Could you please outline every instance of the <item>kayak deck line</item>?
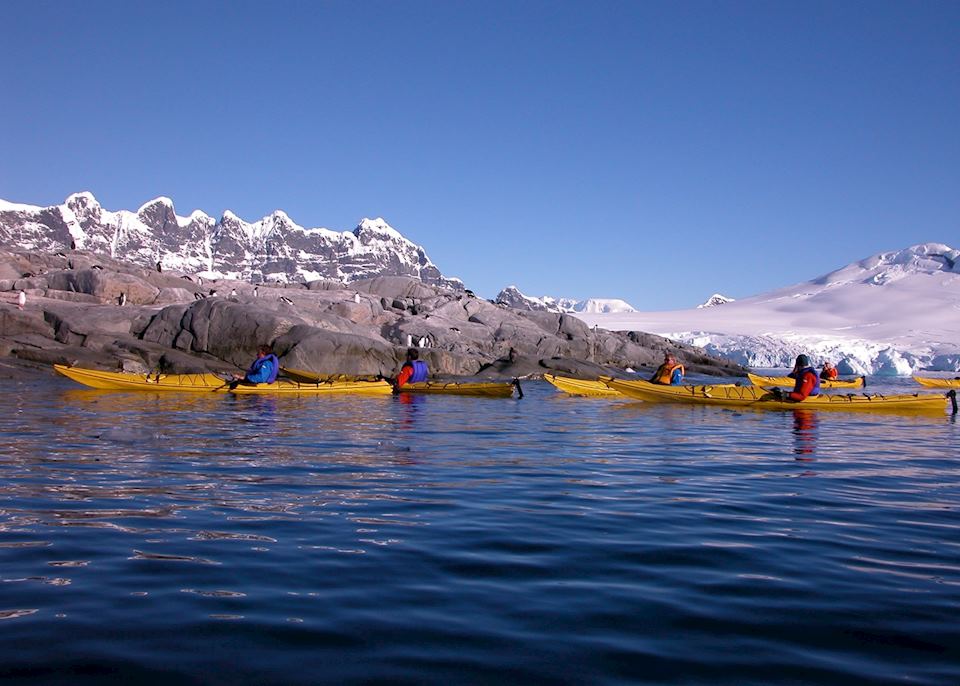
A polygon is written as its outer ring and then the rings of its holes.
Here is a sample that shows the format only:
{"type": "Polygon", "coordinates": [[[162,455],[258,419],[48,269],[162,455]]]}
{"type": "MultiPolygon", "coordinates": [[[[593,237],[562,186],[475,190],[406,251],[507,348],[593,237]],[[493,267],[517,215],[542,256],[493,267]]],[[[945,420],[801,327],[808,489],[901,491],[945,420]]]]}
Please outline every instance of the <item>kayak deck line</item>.
{"type": "MultiPolygon", "coordinates": [[[[778,377],[772,376],[765,376],[748,373],[747,377],[753,385],[767,387],[777,387],[792,388],[795,383],[795,379],[787,376],[778,377]]],[[[846,388],[861,388],[866,386],[866,380],[865,376],[861,376],[856,379],[850,380],[843,380],[837,379],[820,381],[821,388],[831,389],[846,388]]]]}

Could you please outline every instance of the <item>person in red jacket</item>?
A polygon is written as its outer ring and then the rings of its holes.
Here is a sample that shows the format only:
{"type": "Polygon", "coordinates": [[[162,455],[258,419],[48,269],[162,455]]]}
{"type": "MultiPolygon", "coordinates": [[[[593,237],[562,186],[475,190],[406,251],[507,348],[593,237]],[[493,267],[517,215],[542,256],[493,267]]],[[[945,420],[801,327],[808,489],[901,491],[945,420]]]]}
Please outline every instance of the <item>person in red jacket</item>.
{"type": "Polygon", "coordinates": [[[820,373],[820,378],[823,380],[834,380],[838,378],[839,374],[837,369],[831,362],[827,361],[828,362],[824,362],[822,370],[820,373]]]}
{"type": "Polygon", "coordinates": [[[795,379],[795,385],[792,391],[785,394],[779,389],[774,389],[774,394],[780,399],[788,401],[801,402],[808,397],[819,395],[820,387],[820,378],[815,369],[810,365],[808,356],[802,354],[797,357],[793,370],[787,375],[795,379]]]}

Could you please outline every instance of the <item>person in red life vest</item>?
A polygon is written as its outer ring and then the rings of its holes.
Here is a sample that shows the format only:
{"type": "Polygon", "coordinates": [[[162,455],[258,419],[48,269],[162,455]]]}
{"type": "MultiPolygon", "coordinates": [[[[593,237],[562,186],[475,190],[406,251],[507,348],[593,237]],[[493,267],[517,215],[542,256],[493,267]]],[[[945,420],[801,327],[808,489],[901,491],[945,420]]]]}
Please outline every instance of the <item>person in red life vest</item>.
{"type": "Polygon", "coordinates": [[[809,358],[801,353],[796,359],[794,369],[787,375],[795,379],[794,389],[788,393],[784,393],[778,388],[774,389],[774,395],[781,400],[800,402],[809,397],[819,395],[820,387],[820,378],[816,371],[809,363],[809,358]]]}
{"type": "Polygon", "coordinates": [[[676,358],[671,353],[665,353],[663,365],[661,364],[650,379],[650,382],[665,385],[681,385],[685,371],[683,366],[677,362],[676,358]]]}
{"type": "Polygon", "coordinates": [[[824,363],[821,373],[820,371],[820,378],[823,380],[834,380],[838,378],[839,374],[837,368],[830,362],[828,361],[824,363]]]}
{"type": "Polygon", "coordinates": [[[419,351],[415,348],[408,348],[406,355],[406,361],[402,366],[394,385],[395,390],[399,389],[404,385],[408,383],[416,383],[427,381],[429,374],[427,364],[423,361],[419,360],[419,351]]]}
{"type": "Polygon", "coordinates": [[[257,357],[245,375],[234,375],[234,380],[230,387],[232,388],[240,383],[251,384],[273,383],[276,379],[280,368],[278,357],[274,354],[271,345],[260,345],[258,349],[257,357]]]}

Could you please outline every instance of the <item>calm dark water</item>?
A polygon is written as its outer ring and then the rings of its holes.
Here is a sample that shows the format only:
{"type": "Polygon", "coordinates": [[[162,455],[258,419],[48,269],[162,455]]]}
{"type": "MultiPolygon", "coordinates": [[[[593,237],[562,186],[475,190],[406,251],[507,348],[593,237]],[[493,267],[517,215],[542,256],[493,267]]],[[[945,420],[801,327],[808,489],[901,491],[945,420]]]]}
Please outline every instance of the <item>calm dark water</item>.
{"type": "Polygon", "coordinates": [[[960,684],[960,431],[952,418],[751,412],[568,398],[542,383],[527,382],[523,401],[424,396],[408,404],[397,398],[284,398],[103,393],[47,378],[8,386],[0,402],[0,674],[5,683],[120,683],[291,684],[407,683],[960,684]]]}

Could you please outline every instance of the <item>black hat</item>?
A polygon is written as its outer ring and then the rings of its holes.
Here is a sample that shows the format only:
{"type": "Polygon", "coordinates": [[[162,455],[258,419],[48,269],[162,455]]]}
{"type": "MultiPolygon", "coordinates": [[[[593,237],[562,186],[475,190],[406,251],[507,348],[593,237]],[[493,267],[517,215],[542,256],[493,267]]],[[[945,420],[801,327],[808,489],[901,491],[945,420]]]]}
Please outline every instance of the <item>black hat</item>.
{"type": "Polygon", "coordinates": [[[807,356],[803,354],[797,356],[795,366],[802,367],[810,366],[809,360],[807,356]]]}

